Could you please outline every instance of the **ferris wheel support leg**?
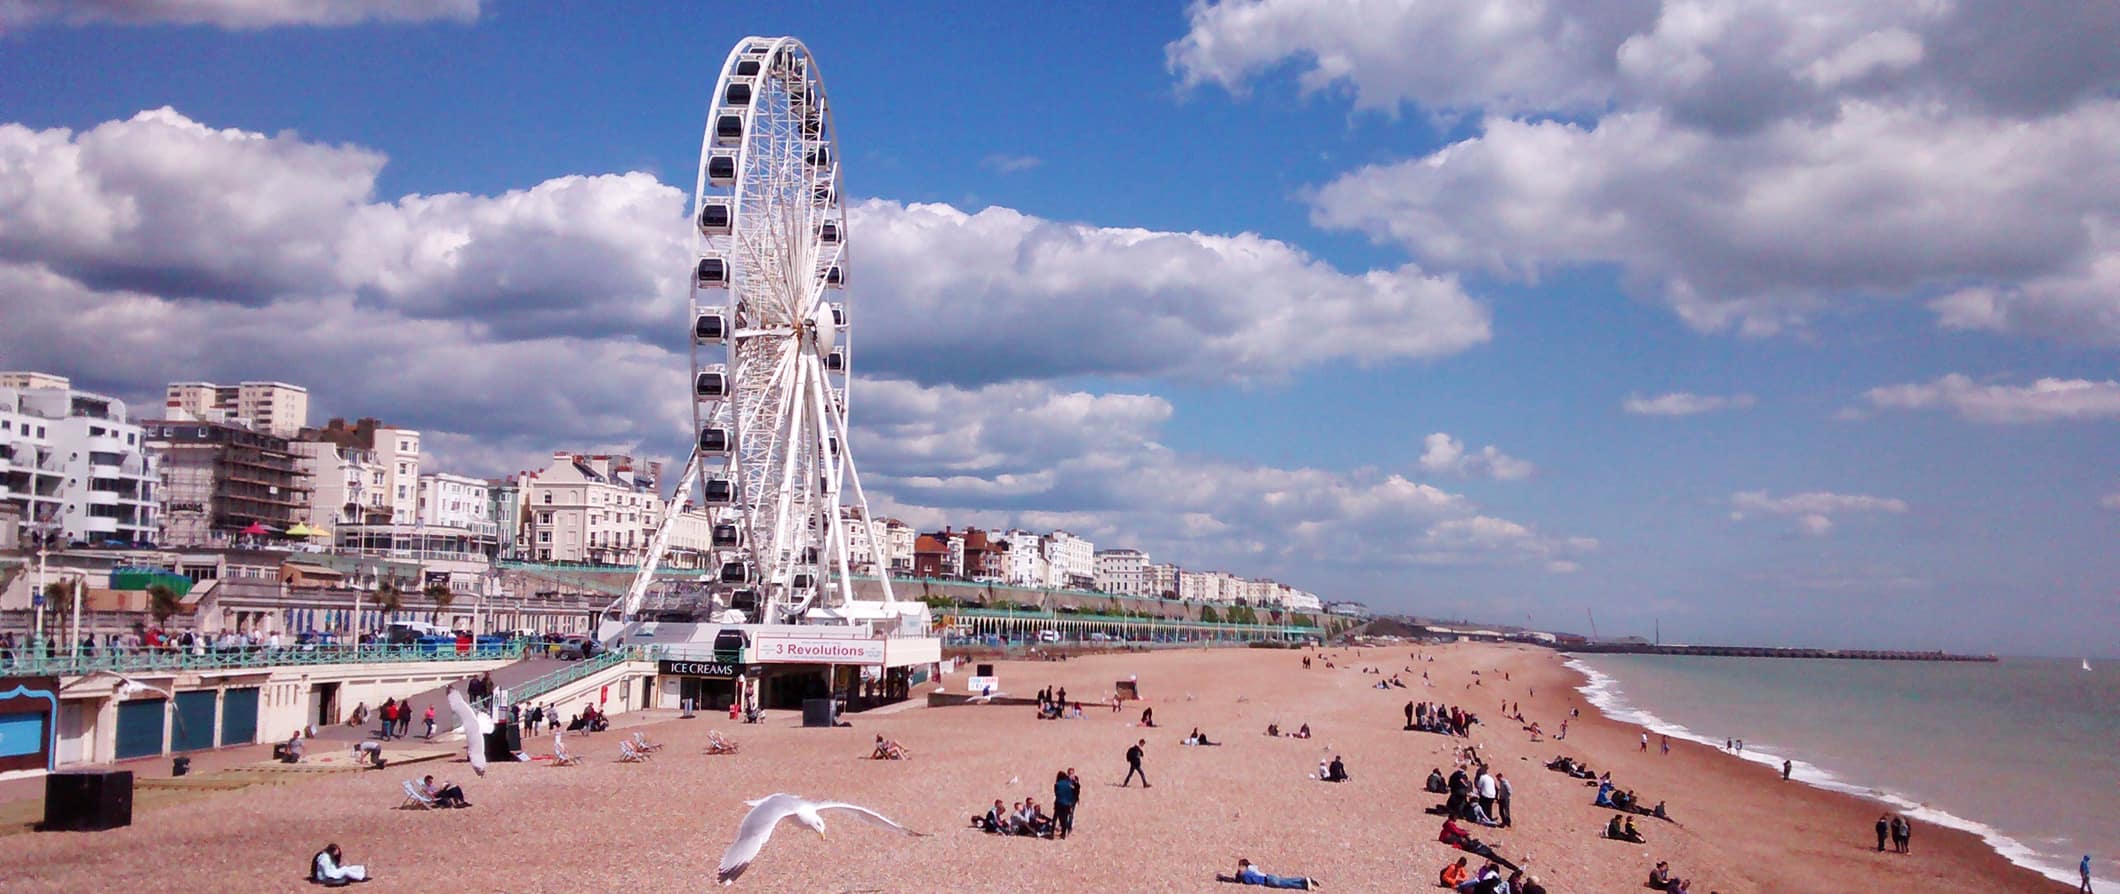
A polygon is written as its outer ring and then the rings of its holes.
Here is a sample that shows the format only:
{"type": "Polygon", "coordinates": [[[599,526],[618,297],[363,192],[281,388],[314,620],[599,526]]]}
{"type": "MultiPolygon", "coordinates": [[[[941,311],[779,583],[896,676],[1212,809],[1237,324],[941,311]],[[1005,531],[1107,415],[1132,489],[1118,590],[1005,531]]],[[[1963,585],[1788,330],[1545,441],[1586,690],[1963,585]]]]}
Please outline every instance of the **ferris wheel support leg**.
{"type": "Polygon", "coordinates": [[[632,583],[623,598],[623,607],[620,614],[621,620],[634,620],[640,609],[648,590],[654,582],[656,570],[667,551],[669,539],[691,489],[694,468],[700,464],[700,455],[695,451],[689,458],[684,474],[680,476],[679,484],[666,509],[632,583]]]}
{"type": "MultiPolygon", "coordinates": [[[[860,481],[850,448],[842,451],[846,468],[845,479],[851,483],[857,500],[864,514],[864,523],[867,523],[870,511],[868,502],[860,481]]],[[[882,587],[883,602],[887,604],[895,603],[889,566],[879,567],[879,577],[882,587]]],[[[842,427],[842,439],[848,435],[842,427]]]]}

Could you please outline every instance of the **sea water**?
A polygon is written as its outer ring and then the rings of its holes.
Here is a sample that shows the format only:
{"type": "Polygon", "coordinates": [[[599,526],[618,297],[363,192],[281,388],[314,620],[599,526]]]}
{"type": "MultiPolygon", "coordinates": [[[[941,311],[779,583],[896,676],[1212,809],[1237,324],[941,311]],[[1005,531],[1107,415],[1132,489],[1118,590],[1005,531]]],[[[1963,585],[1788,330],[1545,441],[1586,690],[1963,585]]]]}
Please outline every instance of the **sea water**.
{"type": "MultiPolygon", "coordinates": [[[[2120,663],[2083,671],[2078,660],[2005,659],[1997,663],[1964,663],[1613,655],[1579,656],[1568,663],[1589,676],[1582,693],[1608,715],[1670,735],[1723,748],[1727,740],[1743,739],[1742,757],[1778,769],[1785,758],[1794,762],[1794,780],[1882,801],[1918,824],[1926,823],[1971,831],[2013,862],[2074,885],[2080,857],[2090,853],[2099,890],[2120,884],[2120,736],[2120,663]]],[[[1858,839],[1871,834],[1868,825],[1847,834],[1858,839]]]]}

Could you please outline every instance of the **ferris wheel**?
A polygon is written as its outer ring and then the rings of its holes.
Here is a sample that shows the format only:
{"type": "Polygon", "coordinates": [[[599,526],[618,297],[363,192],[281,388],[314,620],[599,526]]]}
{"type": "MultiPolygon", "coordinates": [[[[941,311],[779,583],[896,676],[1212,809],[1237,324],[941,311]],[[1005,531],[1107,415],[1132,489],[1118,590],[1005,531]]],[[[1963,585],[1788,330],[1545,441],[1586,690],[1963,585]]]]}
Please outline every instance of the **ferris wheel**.
{"type": "MultiPolygon", "coordinates": [[[[712,573],[727,606],[753,621],[774,623],[845,614],[855,607],[849,539],[851,525],[866,539],[874,528],[847,443],[851,334],[843,291],[848,279],[846,215],[831,109],[817,63],[800,40],[749,36],[735,45],[721,71],[703,140],[693,213],[697,251],[691,278],[691,391],[697,447],[687,473],[711,516],[712,573]]],[[[646,573],[668,545],[656,543],[646,573]]],[[[894,601],[884,574],[882,604],[894,601]]]]}

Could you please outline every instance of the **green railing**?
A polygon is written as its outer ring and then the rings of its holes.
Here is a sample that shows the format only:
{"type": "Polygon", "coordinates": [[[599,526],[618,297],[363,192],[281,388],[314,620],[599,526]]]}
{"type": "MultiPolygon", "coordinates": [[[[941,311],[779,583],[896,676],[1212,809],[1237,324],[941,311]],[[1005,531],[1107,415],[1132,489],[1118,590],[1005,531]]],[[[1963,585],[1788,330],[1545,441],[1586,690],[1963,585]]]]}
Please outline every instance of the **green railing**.
{"type": "MultiPolygon", "coordinates": [[[[512,703],[521,704],[621,663],[637,660],[655,660],[661,653],[661,646],[621,646],[598,654],[593,657],[570,663],[556,671],[506,688],[512,703]]],[[[483,711],[491,707],[489,698],[481,700],[474,705],[483,711]]]]}
{"type": "Polygon", "coordinates": [[[131,675],[164,672],[203,671],[312,665],[504,660],[520,656],[524,650],[524,641],[512,640],[505,643],[476,645],[462,652],[450,645],[385,644],[292,646],[279,648],[251,647],[235,650],[208,650],[201,654],[169,649],[117,652],[105,650],[93,655],[40,657],[21,649],[10,661],[0,661],[0,668],[11,674],[71,676],[108,672],[131,675]]]}

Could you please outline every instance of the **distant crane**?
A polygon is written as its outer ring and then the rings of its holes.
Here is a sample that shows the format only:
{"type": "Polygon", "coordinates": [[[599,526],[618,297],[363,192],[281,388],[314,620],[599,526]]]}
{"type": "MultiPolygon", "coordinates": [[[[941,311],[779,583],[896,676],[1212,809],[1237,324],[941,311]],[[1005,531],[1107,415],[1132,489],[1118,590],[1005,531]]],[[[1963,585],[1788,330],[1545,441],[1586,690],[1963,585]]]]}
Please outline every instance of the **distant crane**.
{"type": "Polygon", "coordinates": [[[1595,640],[1601,639],[1598,633],[1594,617],[1594,611],[1590,608],[1586,606],[1586,613],[1592,633],[1592,639],[1595,640]]]}

